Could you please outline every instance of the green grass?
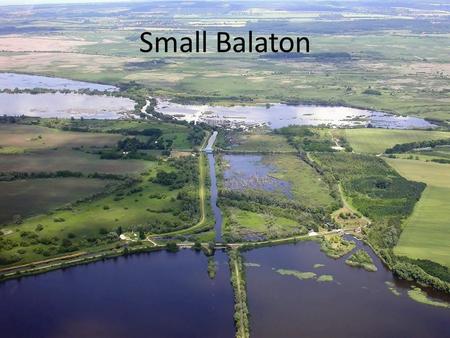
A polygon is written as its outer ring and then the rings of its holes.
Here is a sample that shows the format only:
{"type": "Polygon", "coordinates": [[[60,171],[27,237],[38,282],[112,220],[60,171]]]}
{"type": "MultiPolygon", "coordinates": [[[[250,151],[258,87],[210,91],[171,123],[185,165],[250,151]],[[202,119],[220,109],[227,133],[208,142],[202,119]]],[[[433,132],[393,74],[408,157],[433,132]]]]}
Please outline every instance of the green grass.
{"type": "Polygon", "coordinates": [[[13,216],[19,215],[23,218],[40,213],[44,213],[51,209],[55,208],[99,192],[110,182],[106,180],[77,178],[55,178],[53,179],[41,179],[19,180],[7,182],[0,182],[0,212],[0,224],[13,221],[13,216]]]}
{"type": "Polygon", "coordinates": [[[150,162],[141,160],[118,160],[100,159],[99,155],[89,154],[81,151],[77,151],[69,149],[62,149],[54,150],[50,149],[48,150],[37,151],[30,153],[20,154],[0,155],[0,172],[53,172],[63,170],[86,173],[93,173],[97,172],[101,173],[122,174],[135,174],[143,171],[151,165],[150,162]]]}
{"type": "Polygon", "coordinates": [[[116,133],[120,132],[124,134],[131,132],[138,132],[143,130],[156,128],[162,130],[162,137],[165,139],[173,139],[173,148],[177,150],[188,150],[192,148],[191,144],[188,139],[190,128],[184,125],[180,125],[176,124],[159,121],[131,120],[81,120],[43,119],[39,122],[45,126],[62,129],[80,129],[92,132],[84,135],[97,135],[95,133],[116,133]]]}
{"type": "Polygon", "coordinates": [[[268,133],[250,133],[248,134],[240,134],[234,141],[234,145],[228,150],[235,152],[243,152],[270,153],[282,153],[286,152],[291,153],[296,152],[295,148],[288,144],[285,137],[276,134],[268,133]]]}
{"type": "Polygon", "coordinates": [[[421,141],[448,138],[450,135],[448,132],[432,131],[404,130],[381,129],[371,128],[363,128],[359,129],[350,129],[339,131],[337,132],[346,137],[355,152],[360,153],[367,153],[376,154],[383,153],[386,149],[398,144],[421,141]]]}
{"type": "Polygon", "coordinates": [[[0,154],[15,153],[21,153],[46,149],[61,148],[70,149],[74,147],[94,147],[101,148],[105,146],[114,146],[123,136],[116,134],[94,133],[70,132],[64,132],[60,130],[33,125],[7,124],[0,124],[0,154]]]}
{"type": "MultiPolygon", "coordinates": [[[[11,224],[1,229],[9,235],[1,237],[2,253],[0,259],[5,266],[5,258],[13,258],[23,263],[44,259],[61,253],[60,249],[64,247],[64,241],[68,239],[73,243],[64,249],[71,250],[89,250],[93,247],[110,244],[117,244],[117,237],[108,235],[109,232],[114,232],[120,227],[125,231],[137,231],[138,228],[143,227],[152,231],[165,233],[194,225],[198,220],[195,216],[186,218],[182,215],[183,202],[177,198],[180,189],[170,189],[166,186],[148,181],[160,170],[169,171],[174,170],[169,163],[149,162],[152,168],[144,175],[140,176],[142,181],[133,186],[128,185],[117,192],[101,198],[80,203],[66,209],[29,218],[19,225],[11,224]],[[9,242],[15,243],[16,246],[10,247],[9,242]],[[48,244],[41,242],[43,240],[50,240],[48,244]],[[36,230],[40,224],[43,230],[36,230]]],[[[182,189],[198,197],[197,187],[189,183],[182,189]]]]}
{"type": "Polygon", "coordinates": [[[362,250],[358,250],[350,256],[345,262],[347,264],[353,267],[357,267],[364,268],[366,271],[373,272],[377,271],[377,267],[374,264],[372,259],[366,251],[362,250]]]}
{"type": "Polygon", "coordinates": [[[231,232],[239,234],[239,237],[251,236],[256,234],[271,237],[288,236],[291,232],[303,228],[296,221],[285,217],[280,217],[269,214],[264,214],[231,207],[226,207],[223,228],[225,232],[231,232]]]}
{"type": "Polygon", "coordinates": [[[271,176],[289,182],[291,185],[291,190],[294,199],[303,205],[314,208],[319,207],[329,207],[333,204],[334,200],[330,195],[329,189],[328,185],[324,182],[322,177],[310,166],[303,161],[298,157],[294,155],[275,155],[273,156],[265,157],[264,162],[274,165],[277,171],[270,173],[271,176]]]}
{"type": "Polygon", "coordinates": [[[397,159],[387,159],[388,163],[394,167],[398,172],[409,179],[426,183],[427,186],[415,208],[411,216],[405,221],[403,230],[398,243],[394,250],[395,254],[416,259],[428,259],[444,265],[450,268],[450,230],[448,222],[450,218],[450,165],[411,160],[397,159]]]}

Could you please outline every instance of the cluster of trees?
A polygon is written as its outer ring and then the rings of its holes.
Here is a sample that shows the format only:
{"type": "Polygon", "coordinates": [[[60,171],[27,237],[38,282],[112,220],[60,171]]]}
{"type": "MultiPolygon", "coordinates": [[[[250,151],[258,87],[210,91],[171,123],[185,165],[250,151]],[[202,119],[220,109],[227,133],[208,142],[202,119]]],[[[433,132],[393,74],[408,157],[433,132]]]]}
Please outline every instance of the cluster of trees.
{"type": "Polygon", "coordinates": [[[0,172],[0,181],[9,181],[25,179],[55,178],[81,178],[81,177],[98,179],[109,180],[124,180],[128,177],[122,175],[103,173],[99,173],[85,174],[81,172],[77,172],[66,170],[50,172],[0,172]]]}
{"type": "Polygon", "coordinates": [[[198,167],[198,158],[194,157],[182,157],[174,159],[169,159],[168,162],[174,170],[172,171],[167,171],[161,170],[157,172],[155,178],[152,179],[152,182],[171,187],[169,189],[179,189],[189,184],[194,183],[198,183],[198,174],[199,176],[198,167]]]}
{"type": "Polygon", "coordinates": [[[278,133],[285,136],[289,144],[296,148],[299,152],[330,152],[335,151],[331,148],[334,144],[331,139],[325,137],[307,127],[303,126],[298,126],[292,125],[287,127],[284,127],[276,131],[278,133]]]}
{"type": "Polygon", "coordinates": [[[118,141],[117,145],[117,149],[121,151],[132,152],[136,152],[139,150],[155,150],[153,149],[162,150],[171,150],[172,145],[174,140],[170,139],[163,139],[159,137],[151,137],[144,141],[142,141],[135,137],[127,137],[122,140],[118,141]]]}
{"type": "MultiPolygon", "coordinates": [[[[266,215],[266,220],[267,232],[260,235],[265,239],[270,238],[270,239],[303,234],[308,230],[317,230],[319,225],[329,221],[329,212],[321,208],[314,209],[306,207],[294,201],[285,199],[278,198],[274,196],[251,191],[241,192],[229,190],[219,190],[219,202],[221,206],[225,206],[253,212],[266,215]],[[299,228],[283,229],[276,227],[271,227],[271,217],[283,217],[294,220],[299,224],[299,228]]],[[[223,208],[227,221],[224,225],[224,235],[223,237],[225,241],[239,241],[243,239],[240,232],[240,226],[234,216],[229,213],[227,208],[223,208]]]]}
{"type": "MultiPolygon", "coordinates": [[[[353,205],[361,212],[373,221],[370,227],[363,230],[373,248],[377,251],[384,261],[398,277],[425,285],[432,286],[439,290],[450,293],[448,268],[433,262],[425,260],[414,260],[403,257],[398,257],[394,254],[393,249],[397,243],[402,230],[401,225],[404,219],[410,215],[425,186],[423,183],[409,181],[403,178],[383,161],[376,156],[344,153],[318,153],[313,155],[323,169],[324,173],[335,180],[340,181],[346,194],[351,197],[353,205]]],[[[417,147],[417,143],[404,148],[417,147]]],[[[397,152],[401,145],[394,150],[397,152]]]]}
{"type": "Polygon", "coordinates": [[[231,250],[229,253],[229,263],[231,279],[231,283],[234,291],[234,318],[236,329],[236,338],[248,338],[250,330],[249,319],[249,313],[247,304],[247,300],[245,276],[245,269],[243,263],[243,258],[238,250],[231,250]],[[235,270],[237,265],[237,271],[235,270]]]}
{"type": "Polygon", "coordinates": [[[199,126],[195,125],[191,130],[187,138],[189,142],[190,142],[192,146],[196,146],[200,145],[203,141],[206,135],[206,134],[203,128],[199,126]]]}
{"type": "Polygon", "coordinates": [[[433,287],[438,290],[446,293],[450,293],[450,284],[447,282],[438,278],[439,277],[432,276],[428,273],[423,270],[419,265],[403,261],[397,261],[392,267],[394,274],[403,279],[410,281],[415,281],[423,285],[428,285],[433,287]]]}
{"type": "Polygon", "coordinates": [[[431,140],[416,142],[407,143],[401,144],[396,144],[394,147],[386,149],[385,152],[386,154],[401,153],[409,152],[409,151],[420,148],[433,148],[437,146],[448,145],[450,145],[450,138],[446,138],[448,139],[431,140]]]}

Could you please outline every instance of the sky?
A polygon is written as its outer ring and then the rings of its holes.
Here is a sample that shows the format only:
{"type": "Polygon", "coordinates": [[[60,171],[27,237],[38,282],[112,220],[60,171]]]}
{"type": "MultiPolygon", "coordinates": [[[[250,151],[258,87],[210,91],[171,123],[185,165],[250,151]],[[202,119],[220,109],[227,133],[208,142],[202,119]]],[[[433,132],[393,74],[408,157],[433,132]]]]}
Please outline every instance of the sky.
{"type": "Polygon", "coordinates": [[[0,6],[3,5],[20,5],[41,4],[46,4],[67,3],[84,3],[105,2],[128,2],[125,0],[0,0],[0,6]]]}

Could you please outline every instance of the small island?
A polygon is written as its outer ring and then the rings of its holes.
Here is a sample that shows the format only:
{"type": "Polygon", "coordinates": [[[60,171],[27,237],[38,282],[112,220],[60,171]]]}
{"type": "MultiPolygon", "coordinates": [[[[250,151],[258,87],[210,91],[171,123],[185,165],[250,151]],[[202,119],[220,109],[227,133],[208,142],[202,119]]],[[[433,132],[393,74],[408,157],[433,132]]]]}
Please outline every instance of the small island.
{"type": "Polygon", "coordinates": [[[377,267],[374,264],[372,259],[367,252],[361,249],[359,250],[358,250],[348,258],[345,262],[349,265],[353,267],[358,267],[363,268],[368,271],[373,272],[377,271],[377,267]]]}

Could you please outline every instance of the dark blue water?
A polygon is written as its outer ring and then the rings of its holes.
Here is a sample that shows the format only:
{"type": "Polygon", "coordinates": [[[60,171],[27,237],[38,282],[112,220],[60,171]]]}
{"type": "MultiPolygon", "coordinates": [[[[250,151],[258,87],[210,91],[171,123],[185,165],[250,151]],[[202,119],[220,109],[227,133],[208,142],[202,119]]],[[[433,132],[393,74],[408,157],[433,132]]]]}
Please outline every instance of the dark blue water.
{"type": "Polygon", "coordinates": [[[407,294],[410,285],[395,280],[392,275],[371,252],[378,272],[370,272],[348,266],[344,263],[345,257],[338,260],[331,259],[324,255],[316,242],[302,242],[304,243],[263,248],[246,252],[244,256],[247,262],[260,264],[260,267],[250,267],[246,268],[248,301],[250,314],[250,322],[253,337],[377,337],[450,337],[450,309],[440,308],[415,302],[407,294]],[[305,272],[313,272],[319,275],[326,274],[333,275],[334,282],[319,282],[315,279],[300,280],[292,276],[284,276],[277,273],[275,269],[290,269],[305,272]],[[386,281],[394,283],[401,296],[396,296],[388,288],[386,281]],[[313,264],[324,264],[324,267],[314,268],[313,264]]]}
{"type": "Polygon", "coordinates": [[[176,254],[161,252],[129,256],[80,266],[16,280],[7,281],[0,284],[0,336],[5,338],[24,337],[177,337],[234,337],[233,308],[233,294],[229,279],[229,272],[226,255],[222,252],[217,252],[215,257],[219,264],[216,278],[212,281],[207,275],[207,258],[202,254],[191,251],[183,251],[176,254]]]}
{"type": "Polygon", "coordinates": [[[215,220],[215,227],[214,225],[215,233],[215,240],[219,243],[222,239],[222,216],[220,208],[217,205],[218,196],[217,185],[217,181],[215,167],[215,161],[213,152],[207,154],[208,159],[210,175],[210,202],[214,216],[215,220]]]}

